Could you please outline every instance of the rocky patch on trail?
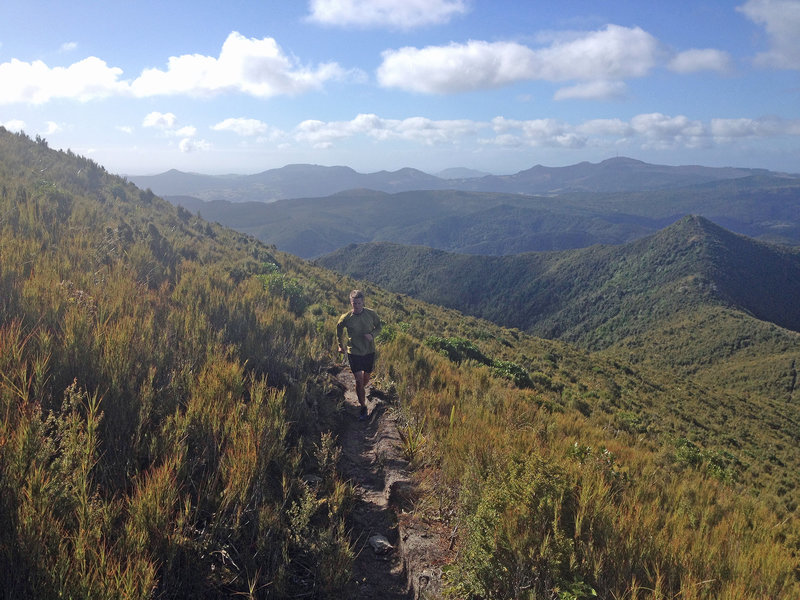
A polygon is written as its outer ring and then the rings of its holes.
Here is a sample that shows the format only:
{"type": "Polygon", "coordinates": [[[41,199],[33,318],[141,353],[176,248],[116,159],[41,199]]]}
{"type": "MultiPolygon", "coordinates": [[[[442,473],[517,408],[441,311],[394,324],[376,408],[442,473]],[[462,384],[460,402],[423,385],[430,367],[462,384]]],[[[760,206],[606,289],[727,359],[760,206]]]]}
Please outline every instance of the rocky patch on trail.
{"type": "Polygon", "coordinates": [[[370,392],[367,402],[370,417],[365,421],[358,421],[358,402],[355,394],[353,377],[349,370],[337,368],[334,372],[338,410],[333,419],[334,433],[342,450],[339,468],[340,474],[354,486],[356,497],[348,522],[356,555],[347,597],[380,600],[432,599],[440,597],[442,565],[446,564],[450,549],[449,538],[441,528],[426,522],[415,513],[414,506],[417,495],[408,464],[403,455],[396,414],[392,409],[393,399],[375,391],[370,392]]]}

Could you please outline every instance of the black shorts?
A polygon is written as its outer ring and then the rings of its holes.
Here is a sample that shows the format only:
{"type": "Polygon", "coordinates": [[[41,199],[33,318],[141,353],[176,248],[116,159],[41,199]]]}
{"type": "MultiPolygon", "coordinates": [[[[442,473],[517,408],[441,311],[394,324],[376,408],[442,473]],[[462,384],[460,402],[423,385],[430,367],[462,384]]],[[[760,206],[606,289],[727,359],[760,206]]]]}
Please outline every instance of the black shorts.
{"type": "Polygon", "coordinates": [[[375,358],[375,354],[371,353],[366,355],[355,355],[347,353],[347,355],[349,364],[352,372],[355,373],[361,371],[368,373],[373,372],[375,358]]]}

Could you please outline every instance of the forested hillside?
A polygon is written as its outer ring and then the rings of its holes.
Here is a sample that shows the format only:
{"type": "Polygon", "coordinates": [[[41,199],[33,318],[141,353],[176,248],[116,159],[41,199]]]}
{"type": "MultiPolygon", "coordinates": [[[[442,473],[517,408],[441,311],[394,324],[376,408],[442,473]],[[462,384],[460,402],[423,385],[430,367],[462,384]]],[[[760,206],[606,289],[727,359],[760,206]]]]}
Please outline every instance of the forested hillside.
{"type": "Polygon", "coordinates": [[[623,246],[601,246],[557,253],[534,253],[504,257],[485,257],[451,254],[426,248],[381,244],[351,246],[318,260],[320,264],[438,304],[444,305],[540,336],[572,342],[592,350],[606,350],[629,362],[642,363],[718,386],[733,393],[755,394],[761,398],[793,402],[798,397],[794,366],[800,355],[800,252],[790,247],[766,244],[731,233],[700,217],[687,217],[660,232],[623,246]]]}
{"type": "Polygon", "coordinates": [[[741,309],[759,319],[800,332],[800,251],[789,247],[765,244],[733,234],[701,217],[687,217],[658,233],[622,246],[598,246],[572,251],[493,257],[452,254],[427,248],[378,243],[348,246],[317,260],[319,264],[440,304],[547,337],[579,342],[592,349],[604,348],[673,314],[703,304],[712,303],[741,309]]]}
{"type": "Polygon", "coordinates": [[[170,201],[204,217],[276,245],[280,249],[305,258],[318,257],[352,243],[387,241],[407,245],[421,245],[457,253],[499,255],[582,248],[597,244],[623,244],[654,233],[688,214],[699,214],[735,232],[768,241],[795,245],[800,243],[800,178],[763,174],[684,187],[644,192],[594,193],[567,193],[539,196],[493,192],[472,192],[449,190],[430,191],[420,190],[391,194],[363,189],[344,192],[322,198],[299,198],[271,203],[257,202],[204,201],[184,196],[167,197],[170,201]]]}
{"type": "Polygon", "coordinates": [[[348,244],[380,240],[422,245],[475,254],[507,254],[536,250],[551,250],[582,247],[597,243],[618,243],[635,239],[663,225],[663,220],[654,223],[645,217],[627,217],[617,214],[611,219],[595,211],[554,201],[550,198],[491,193],[477,193],[449,191],[417,191],[393,194],[363,190],[355,190],[324,198],[291,199],[268,204],[261,203],[199,202],[195,199],[183,197],[168,198],[174,203],[205,217],[272,243],[281,249],[306,258],[328,253],[348,244]]]}
{"type": "Polygon", "coordinates": [[[336,470],[337,390],[328,371],[335,359],[334,327],[352,286],[366,287],[368,302],[385,320],[375,384],[403,426],[405,452],[417,487],[400,517],[448,534],[444,587],[456,598],[794,598],[800,595],[798,550],[796,420],[786,404],[755,406],[673,373],[530,336],[333,273],[176,208],[104,170],[94,162],[0,129],[0,587],[2,597],[81,598],[356,597],[350,569],[360,540],[351,539],[348,520],[355,490],[336,470]]]}

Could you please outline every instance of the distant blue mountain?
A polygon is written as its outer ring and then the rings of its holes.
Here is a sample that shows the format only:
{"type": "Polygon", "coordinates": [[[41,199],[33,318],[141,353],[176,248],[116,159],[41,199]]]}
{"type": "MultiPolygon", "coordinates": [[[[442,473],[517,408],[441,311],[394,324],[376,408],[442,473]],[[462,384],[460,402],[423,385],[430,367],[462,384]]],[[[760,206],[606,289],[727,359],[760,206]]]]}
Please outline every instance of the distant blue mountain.
{"type": "Polygon", "coordinates": [[[547,167],[539,165],[512,175],[475,177],[476,172],[459,170],[444,173],[445,177],[432,175],[411,168],[362,174],[348,167],[295,164],[250,175],[212,176],[171,170],[158,175],[128,177],[132,182],[161,196],[192,196],[206,201],[213,200],[272,202],[279,199],[323,197],[343,191],[361,188],[390,193],[420,190],[451,190],[521,194],[550,195],[571,192],[624,192],[668,189],[769,174],[767,170],[753,169],[655,165],[620,156],[597,163],[584,162],[566,167],[547,167]],[[449,178],[454,174],[462,176],[458,178],[449,178]]]}

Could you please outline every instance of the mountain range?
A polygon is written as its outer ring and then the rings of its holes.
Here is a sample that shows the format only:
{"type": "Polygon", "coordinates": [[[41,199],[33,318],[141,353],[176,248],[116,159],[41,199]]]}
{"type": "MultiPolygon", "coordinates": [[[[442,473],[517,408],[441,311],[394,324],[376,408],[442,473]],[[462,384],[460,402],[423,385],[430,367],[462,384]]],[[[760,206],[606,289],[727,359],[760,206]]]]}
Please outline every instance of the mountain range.
{"type": "Polygon", "coordinates": [[[538,165],[511,175],[486,175],[476,178],[476,172],[457,169],[446,171],[439,177],[411,168],[362,174],[348,167],[295,164],[250,175],[212,176],[171,170],[157,175],[127,177],[140,188],[148,188],[160,196],[191,196],[204,200],[250,201],[269,202],[282,199],[326,196],[346,190],[363,188],[390,193],[417,190],[452,190],[517,194],[560,194],[579,191],[600,192],[620,192],[665,189],[771,173],[762,169],[724,168],[654,165],[630,158],[618,157],[595,163],[584,162],[566,167],[547,167],[538,165]]]}
{"type": "Polygon", "coordinates": [[[393,193],[361,189],[342,192],[323,198],[299,198],[268,203],[256,202],[234,203],[220,200],[207,202],[190,197],[168,197],[173,203],[301,257],[309,258],[328,253],[348,244],[381,241],[428,246],[452,252],[499,255],[580,248],[598,244],[623,244],[653,233],[688,214],[702,215],[729,229],[755,238],[789,244],[800,244],[800,179],[776,174],[758,174],[673,188],[648,191],[605,193],[574,192],[553,196],[447,190],[421,190],[393,193]]]}

